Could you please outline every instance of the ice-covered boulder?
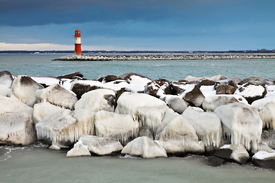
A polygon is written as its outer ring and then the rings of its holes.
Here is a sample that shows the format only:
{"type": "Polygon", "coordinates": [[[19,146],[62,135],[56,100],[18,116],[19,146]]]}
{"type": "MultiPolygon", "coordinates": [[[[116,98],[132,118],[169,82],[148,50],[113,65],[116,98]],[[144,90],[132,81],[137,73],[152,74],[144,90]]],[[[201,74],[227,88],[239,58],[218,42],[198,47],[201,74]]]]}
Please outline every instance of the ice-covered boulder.
{"type": "Polygon", "coordinates": [[[259,112],[260,111],[261,111],[267,103],[271,102],[275,102],[275,97],[273,96],[269,97],[266,97],[255,101],[250,105],[257,108],[259,112]]]}
{"type": "Polygon", "coordinates": [[[35,94],[36,90],[38,90],[43,88],[44,87],[33,80],[33,79],[28,76],[23,75],[19,75],[13,82],[12,87],[12,94],[22,102],[32,107],[36,102],[36,98],[35,94]]]}
{"type": "Polygon", "coordinates": [[[0,95],[5,96],[10,96],[11,92],[11,88],[13,81],[13,77],[9,71],[1,71],[0,74],[0,95]]]}
{"type": "Polygon", "coordinates": [[[164,99],[163,99],[171,109],[172,109],[176,112],[180,114],[182,114],[187,108],[189,104],[184,100],[183,101],[182,97],[177,96],[173,95],[166,95],[164,99]]]}
{"type": "Polygon", "coordinates": [[[123,149],[121,153],[123,154],[127,154],[135,156],[140,156],[143,158],[150,158],[163,157],[167,157],[167,155],[165,149],[158,144],[158,143],[147,137],[143,136],[144,137],[139,137],[128,143],[123,149]]]}
{"type": "Polygon", "coordinates": [[[271,148],[275,150],[275,130],[274,130],[268,129],[270,130],[263,130],[262,133],[261,138],[261,142],[266,144],[271,148]]]}
{"type": "MultiPolygon", "coordinates": [[[[111,138],[102,137],[98,137],[90,135],[83,135],[85,136],[81,136],[77,143],[75,144],[73,149],[71,149],[68,153],[71,151],[75,152],[78,148],[78,146],[86,148],[92,153],[96,154],[97,155],[108,155],[122,150],[123,148],[123,147],[120,142],[115,140],[111,138]]],[[[68,154],[67,155],[68,157],[68,154]]]]}
{"type": "Polygon", "coordinates": [[[145,136],[149,138],[154,139],[153,133],[152,133],[148,127],[140,127],[139,129],[138,136],[140,137],[145,136]]]}
{"type": "Polygon", "coordinates": [[[255,154],[254,154],[252,158],[252,162],[256,165],[263,168],[266,168],[275,170],[275,151],[271,153],[263,151],[260,151],[255,154]]]}
{"type": "Polygon", "coordinates": [[[261,85],[255,85],[248,83],[249,84],[244,84],[237,89],[234,94],[237,95],[244,97],[248,102],[250,104],[256,100],[263,98],[264,98],[267,93],[267,91],[265,87],[261,85]]]}
{"type": "Polygon", "coordinates": [[[158,140],[160,145],[163,146],[167,153],[176,154],[184,154],[189,152],[192,153],[203,153],[204,151],[204,146],[198,141],[198,137],[194,128],[188,121],[187,119],[180,115],[175,113],[174,114],[172,113],[168,110],[166,114],[167,115],[164,119],[164,121],[158,128],[156,134],[155,139],[158,140]],[[177,117],[172,117],[175,116],[177,117]]]}
{"type": "Polygon", "coordinates": [[[231,144],[241,144],[245,146],[247,150],[251,150],[249,149],[255,150],[257,149],[257,145],[259,142],[261,138],[262,128],[262,121],[259,116],[259,113],[256,108],[250,106],[242,103],[236,102],[238,103],[233,103],[217,107],[214,112],[216,113],[221,120],[223,125],[223,131],[224,135],[230,137],[231,139],[231,144]]]}
{"type": "Polygon", "coordinates": [[[80,139],[79,140],[77,143],[75,143],[73,148],[67,152],[66,157],[71,157],[86,156],[91,156],[91,154],[89,150],[87,145],[84,145],[80,139]]]}
{"type": "Polygon", "coordinates": [[[74,105],[77,101],[77,99],[76,95],[72,92],[64,88],[58,84],[54,84],[44,89],[38,90],[35,93],[38,101],[43,102],[48,102],[54,105],[62,107],[62,108],[73,109],[74,105]]]}
{"type": "Polygon", "coordinates": [[[0,115],[7,113],[16,112],[25,112],[31,115],[32,115],[34,109],[25,104],[21,102],[16,98],[10,98],[2,96],[0,96],[0,115]]]}
{"type": "Polygon", "coordinates": [[[202,105],[203,102],[205,97],[199,87],[200,86],[194,85],[196,86],[191,86],[187,89],[185,91],[183,94],[183,99],[188,102],[189,102],[198,107],[202,105]]]}
{"type": "Polygon", "coordinates": [[[59,111],[60,110],[61,110],[63,109],[59,107],[51,104],[47,102],[41,102],[43,103],[38,103],[34,105],[33,112],[33,116],[34,124],[36,124],[40,121],[46,117],[51,115],[59,111]]]}
{"type": "Polygon", "coordinates": [[[44,118],[36,124],[36,128],[37,136],[39,140],[44,140],[51,144],[54,147],[60,148],[64,146],[72,145],[74,143],[83,135],[94,135],[94,118],[95,114],[89,111],[81,109],[73,111],[67,109],[63,109],[51,115],[44,118]]]}
{"type": "Polygon", "coordinates": [[[123,143],[126,143],[131,140],[138,136],[138,131],[139,127],[137,122],[133,120],[131,116],[123,114],[119,114],[112,112],[104,111],[100,111],[96,113],[95,118],[95,132],[97,136],[102,137],[107,137],[112,138],[118,140],[123,143]]]}
{"type": "Polygon", "coordinates": [[[36,137],[31,114],[24,112],[11,112],[0,115],[0,144],[5,144],[28,145],[32,143],[36,140],[36,137]]]}
{"type": "Polygon", "coordinates": [[[157,127],[161,124],[163,118],[166,110],[168,108],[165,102],[152,96],[145,94],[124,92],[119,98],[117,102],[117,106],[115,112],[117,113],[130,115],[134,120],[135,121],[139,122],[139,127],[144,126],[149,127],[150,130],[155,131],[157,127]]]}
{"type": "Polygon", "coordinates": [[[214,96],[209,96],[205,98],[203,102],[202,107],[205,111],[214,111],[218,106],[225,105],[230,103],[239,102],[246,104],[248,104],[246,100],[246,99],[241,96],[231,95],[212,95],[214,96]]]}
{"type": "Polygon", "coordinates": [[[202,111],[197,110],[193,107],[188,107],[184,112],[182,115],[184,116],[195,129],[198,136],[204,144],[206,146],[212,146],[219,147],[222,139],[222,130],[221,123],[219,118],[215,113],[211,112],[205,112],[199,108],[202,111]]]}
{"type": "Polygon", "coordinates": [[[93,90],[82,95],[81,99],[75,104],[75,109],[84,109],[96,112],[102,110],[113,112],[114,112],[115,99],[115,95],[116,96],[114,91],[106,89],[96,89],[98,90],[93,90]]]}
{"type": "Polygon", "coordinates": [[[270,102],[265,105],[264,106],[259,112],[260,117],[262,120],[263,124],[263,128],[271,129],[275,130],[275,102],[271,101],[273,102],[270,102]]]}
{"type": "Polygon", "coordinates": [[[240,144],[236,145],[228,144],[230,145],[224,145],[218,150],[214,153],[214,156],[228,160],[232,160],[236,161],[236,162],[241,164],[245,164],[249,158],[249,154],[243,145],[240,144]]]}

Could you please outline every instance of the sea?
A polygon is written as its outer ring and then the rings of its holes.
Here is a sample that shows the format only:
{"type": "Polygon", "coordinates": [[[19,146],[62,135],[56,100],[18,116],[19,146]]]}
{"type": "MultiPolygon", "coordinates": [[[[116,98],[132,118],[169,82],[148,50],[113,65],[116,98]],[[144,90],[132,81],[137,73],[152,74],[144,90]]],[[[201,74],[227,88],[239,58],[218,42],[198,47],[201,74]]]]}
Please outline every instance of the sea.
{"type": "MultiPolygon", "coordinates": [[[[176,157],[149,159],[145,159],[129,156],[101,156],[66,158],[67,149],[59,151],[51,150],[44,144],[38,142],[28,146],[16,146],[0,145],[0,183],[49,183],[53,182],[80,183],[86,182],[101,183],[156,183],[154,182],[163,183],[169,182],[178,183],[211,183],[215,182],[228,183],[265,183],[274,182],[275,178],[275,174],[274,170],[262,169],[251,164],[241,165],[234,163],[229,163],[216,167],[209,166],[206,162],[207,157],[195,155],[191,155],[184,157],[176,157]]],[[[201,77],[211,77],[217,75],[222,75],[228,78],[233,78],[238,77],[242,79],[252,76],[260,77],[264,77],[271,80],[275,80],[275,59],[210,60],[151,60],[129,61],[109,61],[105,62],[97,61],[51,61],[62,56],[66,56],[66,54],[0,54],[0,71],[8,70],[15,76],[21,75],[38,76],[57,76],[75,72],[81,72],[88,80],[96,79],[103,75],[118,75],[122,73],[135,73],[149,77],[153,80],[161,78],[171,81],[177,81],[188,76],[201,77]]]]}

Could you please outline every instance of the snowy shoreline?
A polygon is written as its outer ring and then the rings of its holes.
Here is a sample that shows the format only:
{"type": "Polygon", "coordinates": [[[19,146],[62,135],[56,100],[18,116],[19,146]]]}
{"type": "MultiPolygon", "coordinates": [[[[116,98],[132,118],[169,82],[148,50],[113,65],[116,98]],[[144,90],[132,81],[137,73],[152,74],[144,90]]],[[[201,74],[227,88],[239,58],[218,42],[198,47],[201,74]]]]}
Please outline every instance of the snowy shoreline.
{"type": "Polygon", "coordinates": [[[27,76],[23,75],[13,76],[9,71],[1,71],[0,76],[0,144],[28,145],[40,140],[50,145],[50,149],[68,148],[67,156],[81,156],[122,154],[147,158],[174,156],[183,156],[189,154],[202,154],[208,156],[208,163],[212,166],[218,166],[228,161],[243,164],[251,161],[257,166],[274,169],[275,153],[275,87],[274,82],[261,77],[239,78],[227,78],[221,75],[209,77],[194,77],[190,76],[178,81],[170,81],[163,79],[155,80],[133,73],[124,73],[117,76],[111,75],[103,76],[97,79],[89,80],[84,79],[82,74],[78,72],[56,77],[42,76],[27,76]]]}
{"type": "Polygon", "coordinates": [[[167,55],[163,54],[155,55],[151,54],[149,55],[86,55],[88,56],[82,55],[75,55],[59,57],[59,58],[52,60],[53,61],[127,61],[134,60],[132,61],[141,60],[222,60],[243,59],[275,59],[275,55],[273,54],[203,54],[181,55],[173,55],[171,54],[167,55]]]}

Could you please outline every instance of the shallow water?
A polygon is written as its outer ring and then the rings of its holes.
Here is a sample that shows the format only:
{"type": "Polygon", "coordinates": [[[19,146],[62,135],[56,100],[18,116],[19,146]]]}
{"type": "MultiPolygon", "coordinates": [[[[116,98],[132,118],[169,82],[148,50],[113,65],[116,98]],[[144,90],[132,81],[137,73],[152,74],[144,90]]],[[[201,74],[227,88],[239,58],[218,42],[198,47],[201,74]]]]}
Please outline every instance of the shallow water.
{"type": "Polygon", "coordinates": [[[203,163],[205,157],[191,156],[183,158],[162,158],[152,159],[130,158],[106,157],[93,156],[91,157],[84,157],[66,158],[66,151],[56,151],[45,148],[24,148],[22,151],[20,148],[11,150],[9,154],[11,157],[4,161],[0,161],[0,182],[22,182],[26,183],[41,182],[63,182],[70,183],[97,182],[95,183],[108,182],[121,183],[162,182],[185,183],[194,182],[198,183],[203,182],[217,182],[230,183],[234,182],[251,183],[263,183],[274,182],[275,176],[274,171],[257,168],[252,165],[240,165],[233,163],[226,164],[219,167],[211,167],[203,163]]]}
{"type": "MultiPolygon", "coordinates": [[[[205,158],[201,157],[173,158],[143,159],[132,158],[104,157],[90,157],[66,158],[66,151],[53,151],[39,145],[39,147],[28,146],[23,148],[15,148],[7,146],[0,146],[0,183],[13,182],[13,183],[20,182],[28,183],[37,182],[97,182],[95,183],[106,182],[122,183],[137,182],[193,182],[240,182],[244,183],[263,182],[274,182],[275,178],[275,172],[269,170],[257,168],[252,165],[227,164],[219,167],[211,167],[203,163],[205,158]]],[[[182,79],[190,75],[198,77],[208,76],[209,77],[220,74],[229,77],[238,77],[243,78],[251,76],[265,77],[269,79],[274,79],[275,59],[253,60],[202,60],[140,61],[122,61],[100,62],[73,62],[51,61],[53,59],[63,56],[65,54],[0,54],[0,70],[9,70],[14,76],[21,75],[47,75],[56,76],[78,71],[82,73],[87,79],[95,79],[102,75],[110,74],[115,75],[132,72],[147,76],[152,79],[164,78],[170,80],[177,80],[182,79]]]]}
{"type": "Polygon", "coordinates": [[[176,80],[183,79],[188,76],[203,77],[207,76],[209,77],[220,74],[229,78],[238,77],[243,78],[251,76],[265,77],[269,79],[274,79],[275,77],[274,71],[275,65],[275,59],[261,59],[239,60],[172,60],[128,61],[112,61],[104,62],[96,61],[92,62],[82,61],[51,61],[51,60],[65,55],[63,54],[0,54],[0,70],[9,70],[14,76],[21,75],[41,75],[48,76],[46,75],[56,76],[78,71],[85,75],[83,76],[88,79],[96,79],[103,75],[118,75],[122,73],[128,73],[132,72],[147,76],[152,79],[157,79],[162,78],[170,80],[176,80]]]}

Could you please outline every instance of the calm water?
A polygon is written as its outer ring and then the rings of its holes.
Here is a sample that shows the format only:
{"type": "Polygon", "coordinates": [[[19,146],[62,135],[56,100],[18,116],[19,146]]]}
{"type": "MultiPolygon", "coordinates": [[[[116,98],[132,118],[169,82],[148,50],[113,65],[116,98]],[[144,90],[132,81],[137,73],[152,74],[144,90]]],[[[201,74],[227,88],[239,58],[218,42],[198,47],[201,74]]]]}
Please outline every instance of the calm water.
{"type": "MultiPolygon", "coordinates": [[[[7,146],[0,146],[0,183],[19,182],[29,183],[36,182],[65,182],[69,183],[86,182],[93,182],[97,183],[106,182],[118,183],[165,182],[178,182],[182,183],[189,182],[211,182],[239,183],[274,182],[275,178],[275,172],[269,170],[257,168],[252,165],[247,165],[229,164],[218,167],[210,167],[203,162],[205,158],[201,157],[146,159],[141,159],[110,157],[92,157],[66,158],[66,151],[56,151],[50,150],[44,147],[35,147],[31,146],[23,148],[15,148],[7,146]]],[[[275,75],[273,71],[275,67],[275,60],[204,60],[182,61],[123,61],[101,62],[68,62],[50,61],[53,59],[64,55],[65,54],[24,55],[0,54],[0,70],[8,70],[14,75],[47,75],[56,76],[78,71],[84,74],[84,78],[95,79],[102,75],[112,74],[117,75],[121,73],[132,72],[147,76],[152,79],[164,78],[170,80],[177,80],[182,79],[190,75],[198,77],[207,76],[209,77],[220,74],[229,77],[237,77],[244,78],[250,76],[256,76],[265,77],[269,79],[274,79],[275,75]]]]}
{"type": "Polygon", "coordinates": [[[237,60],[164,60],[158,61],[154,60],[150,61],[122,61],[100,62],[88,62],[80,61],[76,62],[50,61],[65,54],[0,54],[0,70],[8,70],[14,75],[47,75],[56,76],[78,71],[82,73],[88,79],[96,79],[102,75],[118,75],[122,73],[127,73],[132,72],[147,76],[152,79],[164,78],[170,80],[176,80],[183,79],[188,76],[202,77],[207,76],[209,77],[220,74],[229,78],[236,77],[244,78],[251,76],[265,77],[269,79],[274,79],[275,77],[274,71],[275,65],[275,59],[269,59],[237,60]]]}

